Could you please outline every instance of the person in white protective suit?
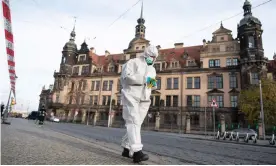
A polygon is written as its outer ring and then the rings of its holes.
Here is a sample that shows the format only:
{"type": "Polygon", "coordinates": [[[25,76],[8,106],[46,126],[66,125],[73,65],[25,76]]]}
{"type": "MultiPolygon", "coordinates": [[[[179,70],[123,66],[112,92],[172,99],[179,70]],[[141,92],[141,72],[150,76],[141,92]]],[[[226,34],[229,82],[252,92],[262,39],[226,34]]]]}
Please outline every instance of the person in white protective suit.
{"type": "Polygon", "coordinates": [[[126,135],[122,138],[122,145],[124,149],[122,156],[130,158],[132,157],[135,163],[148,160],[149,158],[147,154],[143,154],[142,149],[143,146],[141,142],[141,126],[148,112],[151,102],[150,97],[151,91],[157,88],[156,80],[155,79],[156,75],[156,71],[153,66],[155,61],[158,56],[158,51],[156,47],[151,45],[151,46],[146,47],[142,56],[129,60],[122,68],[121,79],[122,90],[121,91],[122,97],[121,97],[123,108],[123,117],[127,131],[126,135]]]}

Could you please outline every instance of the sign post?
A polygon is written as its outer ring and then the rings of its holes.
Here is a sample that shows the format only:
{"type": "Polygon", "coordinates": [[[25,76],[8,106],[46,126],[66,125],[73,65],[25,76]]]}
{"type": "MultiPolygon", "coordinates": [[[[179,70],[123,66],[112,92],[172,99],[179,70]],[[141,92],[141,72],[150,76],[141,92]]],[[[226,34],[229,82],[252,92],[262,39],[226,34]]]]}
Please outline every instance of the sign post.
{"type": "Polygon", "coordinates": [[[214,138],[216,136],[215,127],[215,108],[218,107],[218,106],[215,99],[213,99],[211,105],[212,108],[213,106],[213,120],[214,132],[213,130],[214,134],[214,138]]]}

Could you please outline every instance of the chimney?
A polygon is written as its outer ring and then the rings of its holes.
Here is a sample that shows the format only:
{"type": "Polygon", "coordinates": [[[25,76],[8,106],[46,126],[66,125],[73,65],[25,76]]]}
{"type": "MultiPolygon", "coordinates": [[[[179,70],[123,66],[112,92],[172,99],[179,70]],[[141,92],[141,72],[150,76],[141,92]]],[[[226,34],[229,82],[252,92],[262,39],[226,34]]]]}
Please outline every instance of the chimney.
{"type": "Polygon", "coordinates": [[[109,51],[106,50],[105,52],[105,56],[106,56],[110,55],[109,51]]]}
{"type": "Polygon", "coordinates": [[[204,48],[206,45],[206,41],[207,40],[203,39],[203,44],[204,48]]]}
{"type": "Polygon", "coordinates": [[[158,45],[155,47],[159,50],[161,47],[162,46],[158,45]]]}
{"type": "Polygon", "coordinates": [[[175,48],[183,48],[184,44],[185,43],[176,43],[174,44],[175,48]]]}

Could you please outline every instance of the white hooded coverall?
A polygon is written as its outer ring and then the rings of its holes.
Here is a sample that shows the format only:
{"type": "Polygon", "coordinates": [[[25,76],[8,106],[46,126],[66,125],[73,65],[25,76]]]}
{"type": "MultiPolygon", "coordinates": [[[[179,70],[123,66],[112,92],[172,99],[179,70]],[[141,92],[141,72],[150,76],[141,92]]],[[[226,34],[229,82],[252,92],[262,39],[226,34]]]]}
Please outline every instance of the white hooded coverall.
{"type": "Polygon", "coordinates": [[[130,150],[130,157],[135,152],[141,151],[143,146],[141,142],[141,126],[146,116],[151,103],[150,96],[152,90],[158,87],[147,88],[146,83],[147,77],[156,78],[156,71],[154,67],[153,68],[154,61],[152,65],[148,65],[144,58],[150,57],[154,57],[153,56],[157,58],[158,54],[158,49],[154,46],[150,46],[145,49],[144,55],[133,59],[130,59],[127,63],[123,65],[122,70],[121,78],[122,90],[121,92],[122,96],[121,98],[123,107],[123,118],[124,118],[127,131],[126,135],[122,138],[122,146],[130,150]]]}

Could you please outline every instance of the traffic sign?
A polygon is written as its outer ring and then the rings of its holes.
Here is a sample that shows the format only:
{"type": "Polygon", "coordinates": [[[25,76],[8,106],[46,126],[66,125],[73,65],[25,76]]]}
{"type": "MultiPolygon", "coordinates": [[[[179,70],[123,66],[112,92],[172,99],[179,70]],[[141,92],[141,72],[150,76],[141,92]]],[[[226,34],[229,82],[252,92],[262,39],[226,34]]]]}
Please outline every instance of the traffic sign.
{"type": "Polygon", "coordinates": [[[218,106],[215,99],[213,99],[211,105],[211,107],[218,107],[218,106]]]}

